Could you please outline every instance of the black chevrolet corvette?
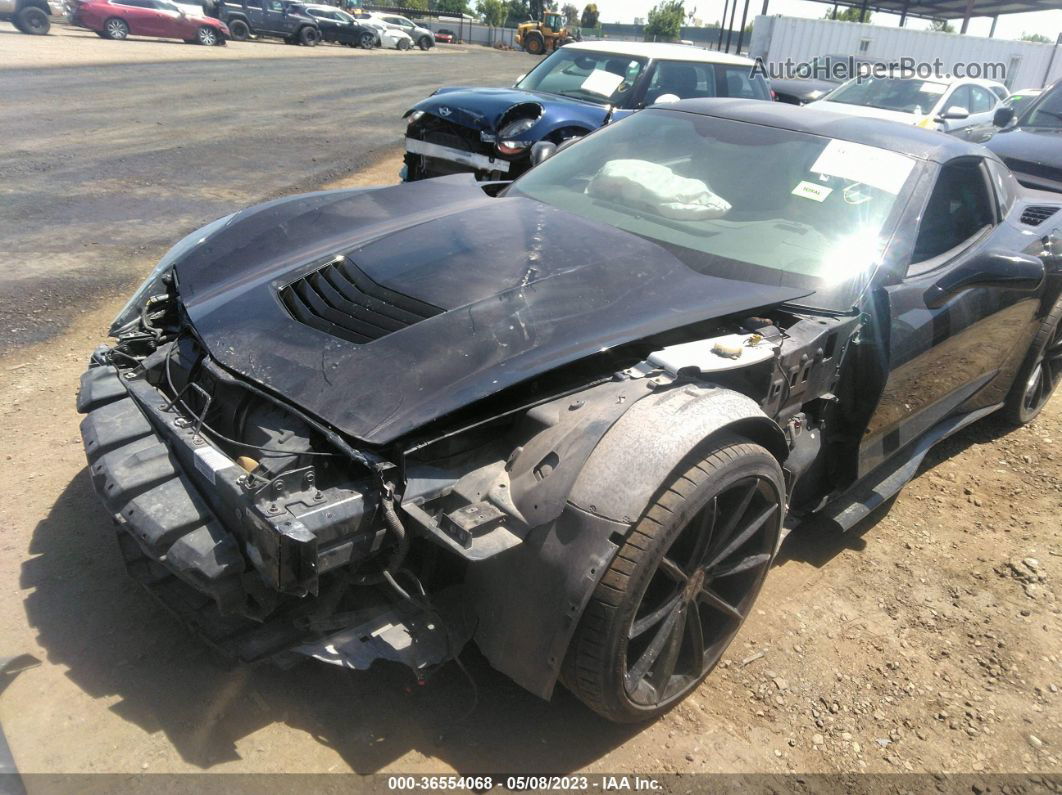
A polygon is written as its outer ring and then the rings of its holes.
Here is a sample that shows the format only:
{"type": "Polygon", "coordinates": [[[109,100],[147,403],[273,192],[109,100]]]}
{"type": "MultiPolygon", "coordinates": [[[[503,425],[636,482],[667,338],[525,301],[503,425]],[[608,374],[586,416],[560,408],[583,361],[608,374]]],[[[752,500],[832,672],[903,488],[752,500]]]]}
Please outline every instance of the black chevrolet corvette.
{"type": "Polygon", "coordinates": [[[640,112],[563,149],[510,185],[477,183],[468,174],[385,188],[314,193],[270,202],[216,221],[177,243],[114,321],[114,344],[94,352],[77,400],[93,483],[111,515],[129,571],[210,643],[243,660],[288,663],[305,656],[360,670],[381,659],[402,662],[422,676],[474,640],[492,665],[546,699],[560,680],[595,711],[618,722],[650,719],[689,694],[712,669],[748,614],[785,533],[815,515],[848,529],[901,488],[932,444],[994,411],[1021,425],[1038,415],[1062,373],[1062,198],[1024,189],[986,149],[921,129],[755,101],[695,100],[640,112]]]}

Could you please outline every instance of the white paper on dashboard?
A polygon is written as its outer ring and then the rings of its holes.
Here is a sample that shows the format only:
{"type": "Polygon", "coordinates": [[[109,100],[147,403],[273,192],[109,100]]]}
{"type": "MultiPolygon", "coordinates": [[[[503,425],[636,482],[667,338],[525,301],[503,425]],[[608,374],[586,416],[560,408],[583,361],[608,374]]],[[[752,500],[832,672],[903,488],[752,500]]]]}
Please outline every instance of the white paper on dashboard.
{"type": "Polygon", "coordinates": [[[581,89],[585,91],[607,97],[612,95],[623,80],[623,76],[608,71],[595,69],[581,84],[581,89]]]}
{"type": "Polygon", "coordinates": [[[813,172],[850,180],[874,187],[894,195],[898,194],[914,165],[913,160],[901,154],[871,146],[836,139],[829,142],[811,168],[813,172]]]}

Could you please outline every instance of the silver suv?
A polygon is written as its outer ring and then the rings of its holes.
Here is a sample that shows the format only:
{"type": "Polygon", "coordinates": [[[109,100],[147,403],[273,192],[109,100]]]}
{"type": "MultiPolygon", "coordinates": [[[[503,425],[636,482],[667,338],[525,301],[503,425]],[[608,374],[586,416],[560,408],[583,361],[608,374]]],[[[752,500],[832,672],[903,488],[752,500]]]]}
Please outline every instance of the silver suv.
{"type": "Polygon", "coordinates": [[[426,28],[417,25],[407,18],[399,15],[387,13],[375,13],[375,17],[386,24],[397,28],[406,33],[420,49],[427,50],[435,45],[434,35],[426,28]]]}
{"type": "Polygon", "coordinates": [[[17,30],[25,34],[46,35],[50,29],[50,15],[61,15],[63,11],[61,4],[58,0],[0,0],[0,21],[11,22],[17,30]]]}

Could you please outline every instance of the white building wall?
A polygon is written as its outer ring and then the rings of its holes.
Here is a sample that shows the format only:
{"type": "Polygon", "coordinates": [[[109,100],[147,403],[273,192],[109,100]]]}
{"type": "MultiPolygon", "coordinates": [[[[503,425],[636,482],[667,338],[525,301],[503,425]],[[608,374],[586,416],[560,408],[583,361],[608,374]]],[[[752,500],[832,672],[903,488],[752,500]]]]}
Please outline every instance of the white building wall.
{"type": "Polygon", "coordinates": [[[910,57],[918,61],[931,63],[939,57],[945,72],[953,72],[956,63],[1003,63],[1007,68],[1006,84],[1012,89],[1036,88],[1062,77],[1062,48],[1055,45],[896,28],[850,22],[777,16],[756,16],[749,51],[751,58],[762,57],[768,64],[782,64],[789,58],[795,63],[807,62],[817,55],[865,55],[875,59],[888,60],[910,57]],[[1057,49],[1052,63],[1052,54],[1057,49]]]}

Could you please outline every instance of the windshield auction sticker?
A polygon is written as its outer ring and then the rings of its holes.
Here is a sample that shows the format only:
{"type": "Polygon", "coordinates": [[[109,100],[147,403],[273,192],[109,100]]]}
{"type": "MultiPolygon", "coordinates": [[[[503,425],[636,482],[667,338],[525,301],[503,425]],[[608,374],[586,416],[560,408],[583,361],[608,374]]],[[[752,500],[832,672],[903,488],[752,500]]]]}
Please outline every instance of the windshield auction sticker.
{"type": "Polygon", "coordinates": [[[611,96],[623,80],[623,76],[599,69],[595,69],[581,84],[581,90],[606,97],[611,96]]]}
{"type": "Polygon", "coordinates": [[[841,178],[877,188],[893,195],[898,194],[913,168],[914,161],[904,155],[875,147],[852,142],[833,139],[826,146],[810,170],[815,173],[841,178]]]}

